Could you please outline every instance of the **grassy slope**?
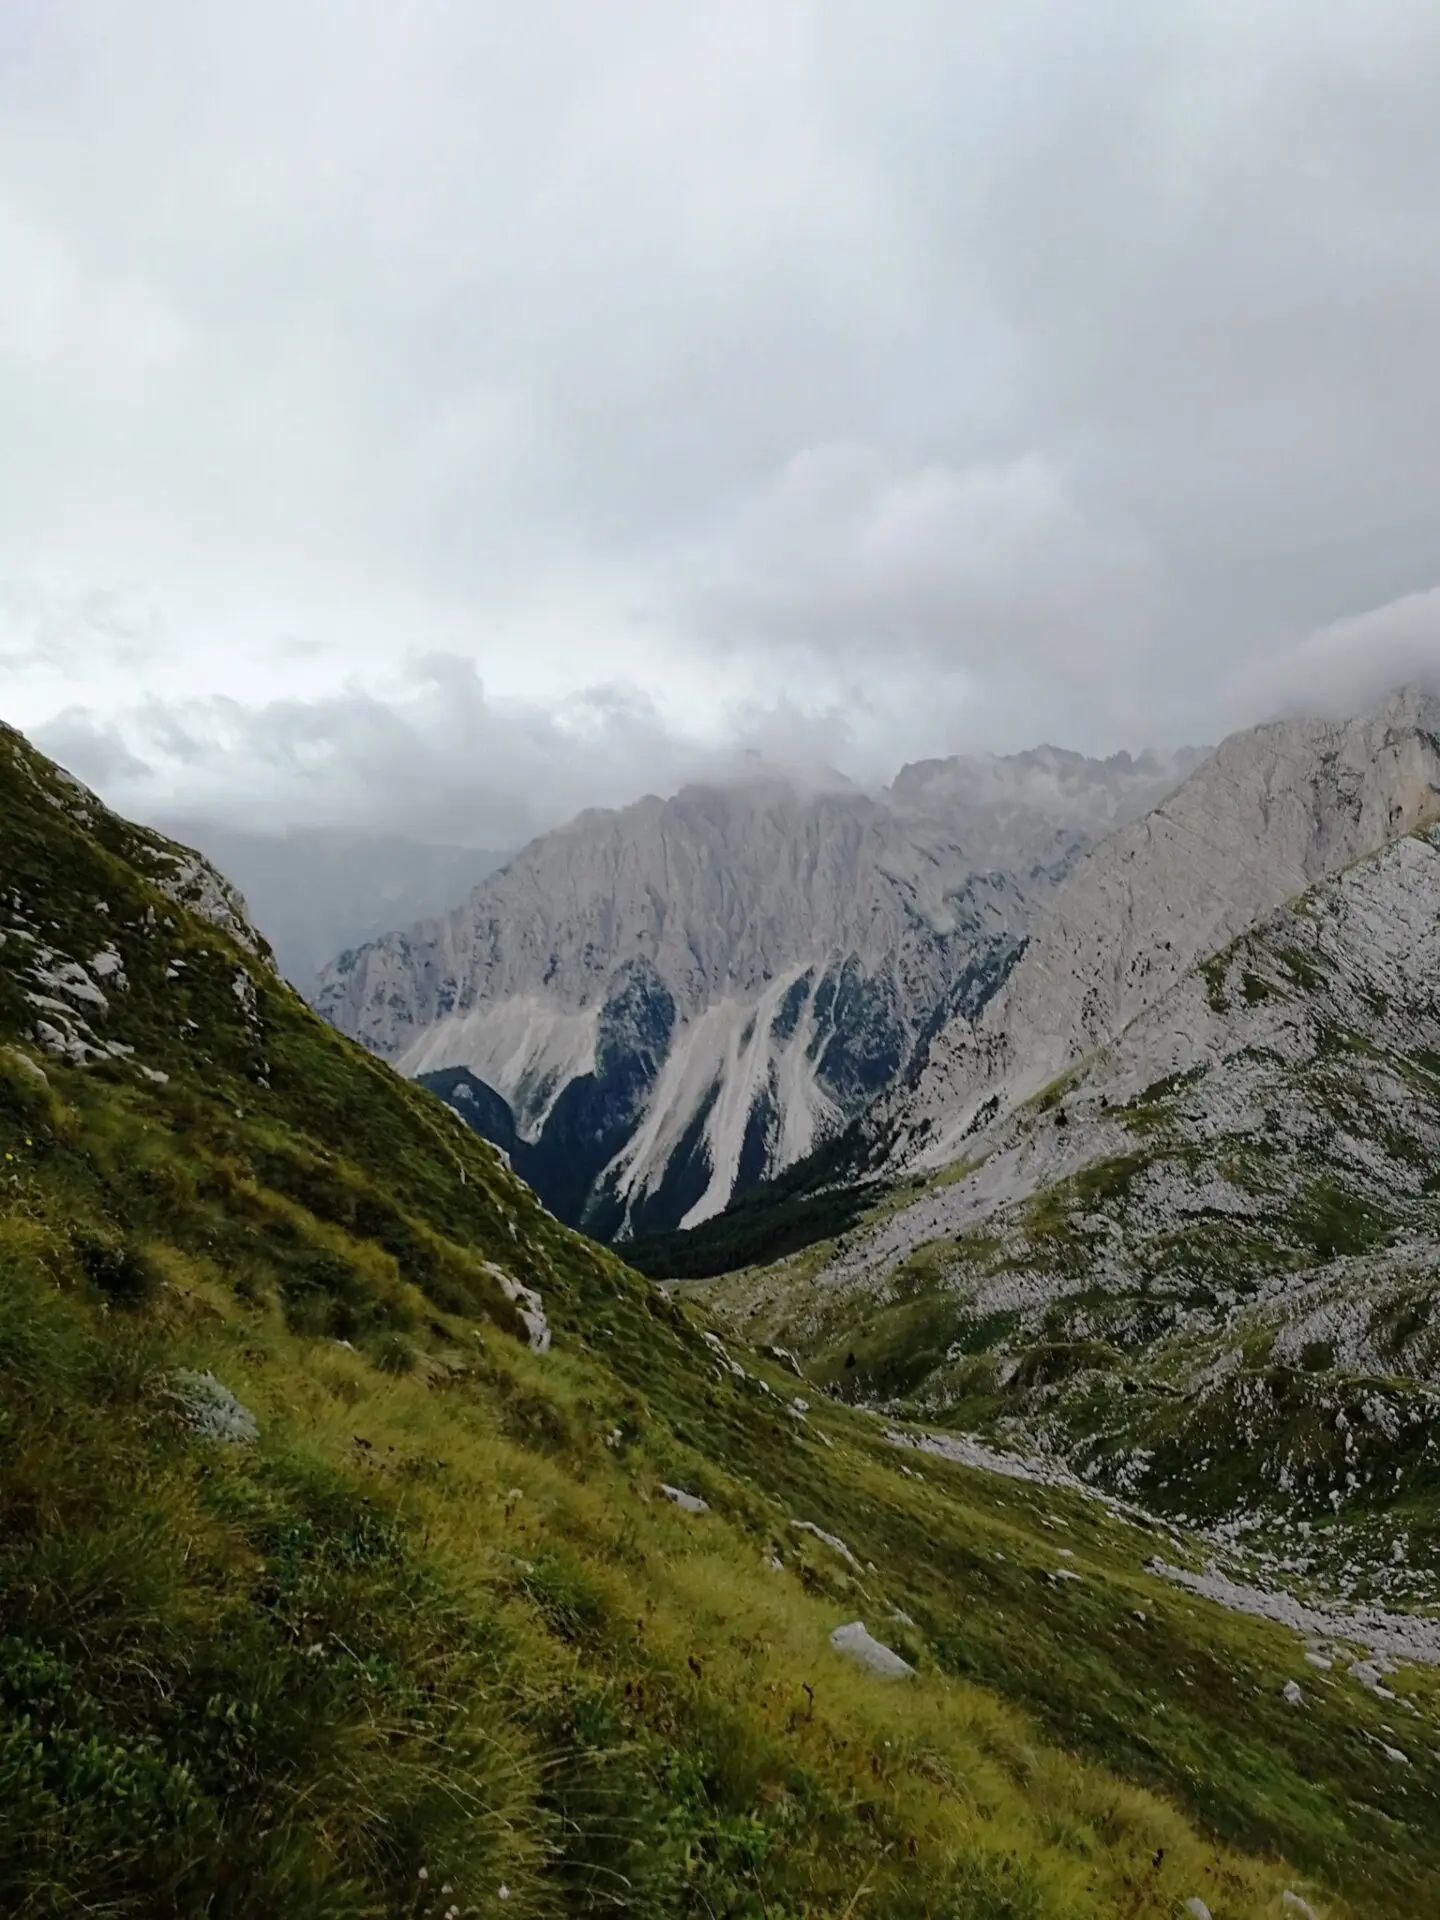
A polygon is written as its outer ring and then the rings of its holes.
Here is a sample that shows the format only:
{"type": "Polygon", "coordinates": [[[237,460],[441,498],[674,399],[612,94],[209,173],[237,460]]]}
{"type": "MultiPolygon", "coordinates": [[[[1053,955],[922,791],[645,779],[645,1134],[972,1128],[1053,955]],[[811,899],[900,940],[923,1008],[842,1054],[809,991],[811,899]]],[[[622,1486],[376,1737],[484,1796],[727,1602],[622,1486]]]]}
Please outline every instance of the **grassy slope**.
{"type": "MultiPolygon", "coordinates": [[[[34,1915],[571,1913],[948,1916],[1175,1915],[1197,1893],[1220,1920],[1281,1912],[1280,1891],[1301,1883],[1328,1914],[1426,1915],[1440,1900],[1434,1768],[1384,1760],[1383,1705],[1343,1676],[1312,1677],[1290,1635],[1176,1594],[1142,1571],[1158,1540],[1074,1498],[929,1462],[916,1474],[867,1417],[825,1405],[802,1419],[783,1405],[785,1378],[745,1357],[736,1374],[695,1321],[601,1250],[560,1229],[444,1107],[333,1035],[256,960],[157,892],[170,856],[63,783],[13,736],[0,736],[0,1180],[0,1909],[34,1915]],[[78,1068],[32,1046],[36,973],[113,947],[124,964],[105,1009],[76,1000],[92,1034],[136,1049],[78,1068]],[[259,1444],[230,1447],[188,1431],[168,1387],[177,1366],[213,1371],[259,1418],[259,1444]],[[920,1677],[887,1684],[848,1667],[826,1644],[833,1626],[858,1617],[912,1656],[920,1677]],[[551,1353],[532,1354],[493,1268],[539,1290],[556,1333],[551,1353]],[[663,1482],[703,1494],[710,1510],[690,1516],[663,1498],[663,1482]],[[855,1563],[790,1524],[799,1518],[844,1536],[855,1563]],[[1306,1711],[1280,1699],[1290,1677],[1306,1682],[1306,1711]]],[[[1400,1681],[1433,1719],[1430,1676],[1400,1681]]]]}

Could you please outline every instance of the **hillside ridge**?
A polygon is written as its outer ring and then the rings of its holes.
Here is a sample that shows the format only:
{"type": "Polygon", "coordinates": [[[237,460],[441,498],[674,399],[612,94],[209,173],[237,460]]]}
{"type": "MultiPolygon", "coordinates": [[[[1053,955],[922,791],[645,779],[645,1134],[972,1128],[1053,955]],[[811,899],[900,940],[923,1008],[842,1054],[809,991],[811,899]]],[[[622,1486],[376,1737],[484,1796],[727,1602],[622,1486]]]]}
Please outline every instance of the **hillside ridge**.
{"type": "Polygon", "coordinates": [[[1105,1044],[972,1138],[973,1155],[913,1190],[897,1186],[831,1246],[718,1284],[704,1295],[752,1333],[798,1352],[815,1374],[847,1396],[1065,1461],[1096,1484],[1190,1523],[1292,1540],[1288,1563],[1427,1607],[1439,1578],[1440,1354],[1435,1328],[1440,1264],[1440,825],[1434,819],[1306,890],[1195,966],[1105,1044]]]}

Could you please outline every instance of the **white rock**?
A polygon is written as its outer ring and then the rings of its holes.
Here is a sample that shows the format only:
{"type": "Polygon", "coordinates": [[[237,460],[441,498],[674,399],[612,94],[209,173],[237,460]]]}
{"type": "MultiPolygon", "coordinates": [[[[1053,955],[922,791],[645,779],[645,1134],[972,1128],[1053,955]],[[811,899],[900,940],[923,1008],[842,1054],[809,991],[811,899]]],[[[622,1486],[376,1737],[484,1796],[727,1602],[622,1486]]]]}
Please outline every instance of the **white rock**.
{"type": "Polygon", "coordinates": [[[1282,1696],[1287,1703],[1293,1706],[1299,1707],[1304,1705],[1304,1695],[1298,1683],[1292,1679],[1286,1682],[1282,1690],[1282,1696]]]}
{"type": "Polygon", "coordinates": [[[795,1529],[813,1536],[839,1554],[849,1563],[859,1569],[859,1560],[844,1541],[837,1536],[808,1521],[792,1520],[791,1524],[795,1529]]]}
{"type": "Polygon", "coordinates": [[[892,1678],[913,1677],[915,1669],[898,1654],[870,1635],[862,1622],[854,1622],[835,1629],[830,1638],[832,1647],[877,1675],[892,1678]]]}
{"type": "Polygon", "coordinates": [[[661,1490],[664,1496],[684,1511],[691,1514],[700,1514],[709,1511],[708,1503],[700,1496],[662,1482],[661,1490]]]}
{"type": "Polygon", "coordinates": [[[552,1339],[551,1330],[545,1315],[540,1295],[535,1290],[520,1283],[494,1262],[485,1262],[485,1271],[495,1279],[508,1299],[516,1306],[527,1332],[528,1342],[532,1351],[543,1355],[550,1350],[552,1339]]]}
{"type": "Polygon", "coordinates": [[[152,883],[177,904],[229,935],[237,944],[258,957],[264,946],[250,921],[244,900],[233,886],[200,854],[155,837],[155,850],[163,855],[163,865],[152,875],[152,883]]]}

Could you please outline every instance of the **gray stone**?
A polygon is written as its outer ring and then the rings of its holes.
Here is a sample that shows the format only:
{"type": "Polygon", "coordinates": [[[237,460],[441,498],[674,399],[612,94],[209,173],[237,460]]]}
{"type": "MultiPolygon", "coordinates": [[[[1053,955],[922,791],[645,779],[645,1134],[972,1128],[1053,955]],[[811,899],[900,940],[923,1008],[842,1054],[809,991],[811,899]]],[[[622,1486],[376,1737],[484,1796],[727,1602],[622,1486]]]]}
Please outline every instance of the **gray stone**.
{"type": "Polygon", "coordinates": [[[897,1653],[872,1636],[862,1622],[854,1622],[835,1629],[830,1637],[832,1647],[876,1675],[888,1678],[912,1678],[916,1670],[897,1653]]]}
{"type": "Polygon", "coordinates": [[[662,1482],[661,1490],[665,1497],[684,1511],[693,1514],[702,1514],[709,1510],[707,1502],[699,1496],[662,1482]]]}
{"type": "Polygon", "coordinates": [[[200,1373],[179,1368],[169,1376],[168,1392],[185,1422],[195,1433],[227,1443],[246,1446],[255,1444],[259,1438],[259,1424],[252,1412],[210,1372],[200,1373]]]}

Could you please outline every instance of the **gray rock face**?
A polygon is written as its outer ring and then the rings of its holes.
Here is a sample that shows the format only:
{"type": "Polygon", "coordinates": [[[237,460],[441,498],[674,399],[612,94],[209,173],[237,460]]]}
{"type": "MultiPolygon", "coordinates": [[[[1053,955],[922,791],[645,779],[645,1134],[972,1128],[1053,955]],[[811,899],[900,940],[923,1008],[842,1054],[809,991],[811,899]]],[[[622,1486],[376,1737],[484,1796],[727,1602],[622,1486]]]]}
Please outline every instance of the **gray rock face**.
{"type": "MultiPolygon", "coordinates": [[[[245,901],[233,884],[202,854],[147,827],[128,825],[133,859],[153,885],[171,900],[217,928],[266,965],[274,963],[270,947],[251,921],[245,901]]],[[[114,817],[94,793],[66,769],[48,764],[17,731],[0,721],[0,736],[14,755],[15,765],[33,784],[45,802],[64,811],[85,828],[102,832],[114,817]]]]}
{"type": "Polygon", "coordinates": [[[835,1629],[831,1635],[831,1646],[872,1673],[884,1678],[900,1679],[913,1677],[915,1669],[896,1652],[872,1636],[862,1622],[853,1622],[835,1629]]]}
{"type": "MultiPolygon", "coordinates": [[[[1440,1156],[1434,1075],[1414,1065],[1440,1056],[1440,826],[1432,825],[1394,842],[1266,918],[1226,951],[1194,967],[1086,1062],[1047,1112],[1029,1104],[992,1120],[972,1141],[979,1164],[964,1177],[940,1183],[851,1242],[822,1276],[822,1284],[876,1290],[916,1248],[982,1230],[1005,1238],[1036,1194],[1062,1191],[1077,1220],[1100,1208],[1087,1195],[1086,1177],[1097,1168],[1126,1166],[1124,1195],[1106,1197],[1107,1236],[1071,1274],[1007,1264],[973,1297],[977,1312],[1040,1311],[1066,1290],[1164,1284],[1167,1270],[1186,1276],[1165,1242],[1188,1222],[1229,1220],[1251,1237],[1281,1239],[1297,1194],[1319,1174],[1342,1181],[1348,1194],[1393,1212],[1411,1202],[1417,1234],[1428,1222],[1428,1179],[1440,1156]],[[1236,1170],[1262,1143],[1265,1180],[1236,1170]]],[[[1304,1295],[1288,1272],[1285,1287],[1296,1312],[1304,1295]]],[[[1296,1339],[1322,1337],[1302,1316],[1296,1339]]],[[[1356,1347],[1356,1365],[1381,1359],[1356,1347]]]]}
{"type": "MultiPolygon", "coordinates": [[[[930,1413],[971,1401],[1007,1449],[1055,1460],[1122,1497],[1241,1538],[1262,1527],[1284,1531],[1292,1554],[1319,1515],[1338,1566],[1363,1551],[1369,1591],[1399,1601],[1433,1593],[1435,1566],[1407,1520],[1440,1457],[1440,824],[1435,820],[1289,902],[1197,967],[1043,1097],[991,1122],[972,1142],[975,1159],[846,1235],[825,1267],[740,1282],[731,1309],[765,1306],[764,1335],[818,1356],[863,1331],[880,1364],[850,1376],[859,1395],[930,1413]],[[886,1358],[885,1325],[926,1327],[926,1346],[886,1358]]],[[[983,1459],[983,1445],[948,1435],[952,1457],[983,1459]]]]}
{"type": "Polygon", "coordinates": [[[1292,720],[1232,736],[1170,797],[1088,853],[1037,919],[1024,958],[975,1020],[958,1019],[932,1044],[920,1083],[894,1107],[901,1159],[940,1166],[962,1154],[969,1136],[1044,1087],[1163,998],[1196,962],[1223,948],[1265,914],[1440,811],[1440,699],[1405,691],[1372,714],[1346,723],[1292,720]]]}
{"type": "Polygon", "coordinates": [[[450,1098],[457,1068],[474,1077],[469,1109],[485,1108],[483,1088],[499,1094],[513,1112],[523,1171],[559,1213],[608,1234],[694,1224],[721,1210],[735,1193],[799,1160],[900,1077],[925,1033],[948,1008],[977,1009],[1001,977],[1039,906],[1094,838],[1149,807],[1190,764],[1121,755],[1104,763],[1045,749],[1012,758],[932,762],[909,768],[878,798],[849,787],[806,793],[782,781],[687,789],[669,801],[650,797],[618,813],[593,812],[532,844],[453,912],[345,955],[322,973],[315,1000],[324,1016],[413,1076],[437,1075],[437,1089],[450,1098]]]}

